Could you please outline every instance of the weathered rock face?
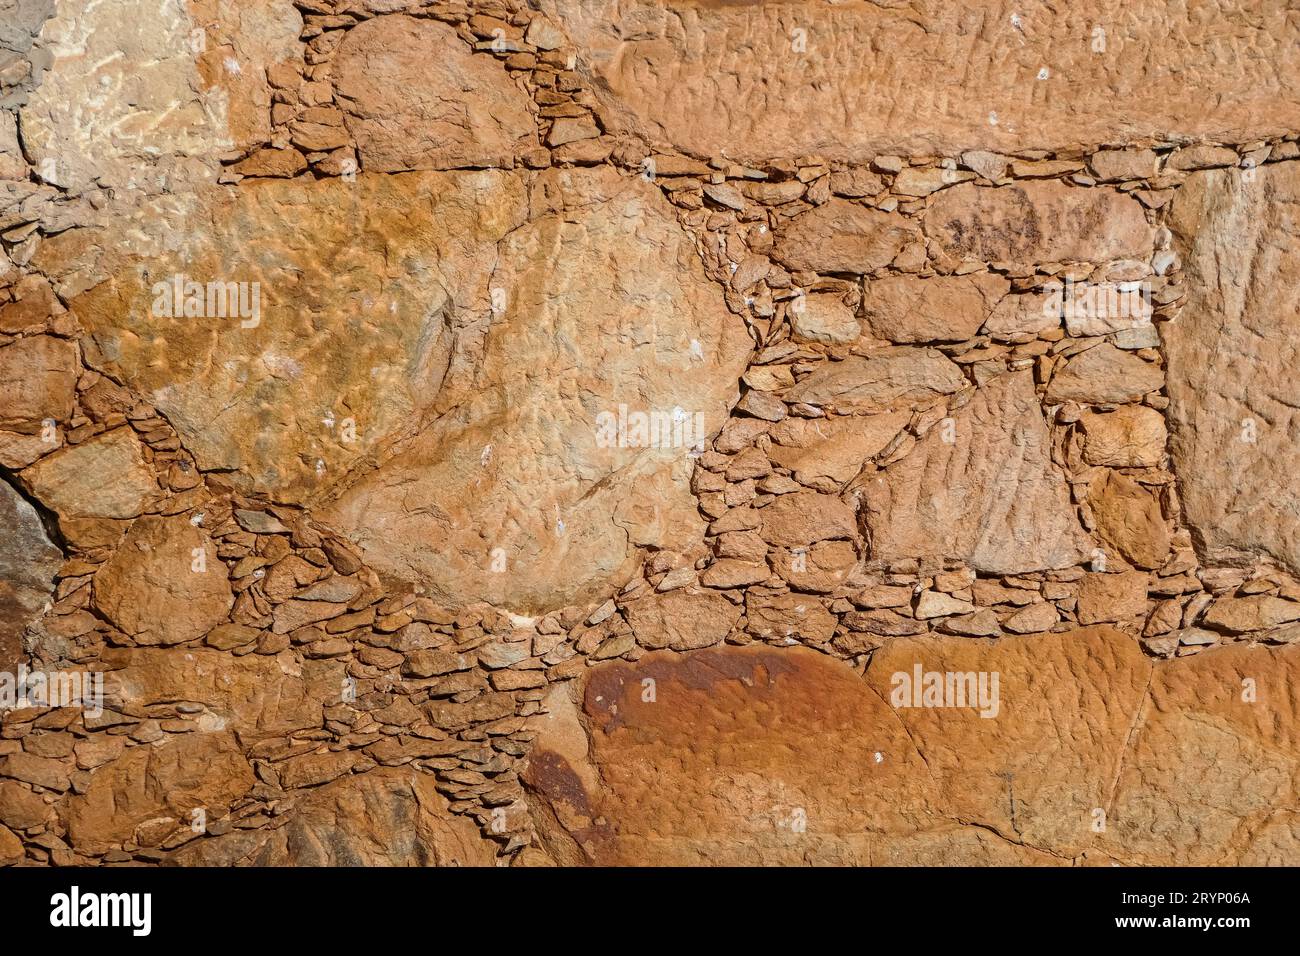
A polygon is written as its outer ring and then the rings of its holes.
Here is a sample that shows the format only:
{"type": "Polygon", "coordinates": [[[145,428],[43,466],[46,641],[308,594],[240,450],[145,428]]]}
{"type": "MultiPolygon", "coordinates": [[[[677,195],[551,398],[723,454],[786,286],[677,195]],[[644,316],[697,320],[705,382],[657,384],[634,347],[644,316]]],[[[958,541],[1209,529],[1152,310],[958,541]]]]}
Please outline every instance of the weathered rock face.
{"type": "Polygon", "coordinates": [[[1294,688],[1300,657],[1295,646],[1278,649],[1239,645],[1216,653],[1183,660],[1157,670],[1130,746],[1115,780],[1106,838],[1117,858],[1136,865],[1158,860],[1162,865],[1278,865],[1295,859],[1294,818],[1288,803],[1299,769],[1296,759],[1297,702],[1294,688]]]}
{"type": "Polygon", "coordinates": [[[849,670],[807,650],[727,649],[676,655],[652,652],[635,665],[618,662],[594,669],[576,706],[556,701],[525,769],[525,779],[550,821],[542,840],[553,857],[563,863],[670,865],[788,863],[868,863],[881,830],[907,827],[908,803],[922,803],[929,784],[921,758],[884,701],[849,670]],[[657,770],[665,761],[676,768],[670,782],[657,770]],[[845,802],[846,787],[863,797],[845,802]],[[796,832],[805,816],[808,832],[796,832]],[[588,740],[579,719],[591,729],[588,740]]]}
{"type": "Polygon", "coordinates": [[[62,516],[73,518],[104,518],[121,519],[137,517],[161,495],[153,471],[145,464],[143,446],[130,428],[119,428],[100,435],[86,442],[46,456],[22,474],[33,495],[62,516]]]}
{"type": "Polygon", "coordinates": [[[1087,542],[1072,510],[1064,480],[1051,463],[1048,432],[1027,372],[1001,375],[978,391],[969,403],[952,416],[951,426],[932,429],[911,454],[865,484],[865,521],[871,532],[871,558],[886,564],[901,558],[920,557],[936,560],[954,556],[978,571],[1004,574],[1067,567],[1080,562],[1087,542]]]}
{"type": "Polygon", "coordinates": [[[1291,163],[1264,169],[1249,183],[1233,172],[1207,171],[1193,174],[1177,198],[1171,221],[1192,285],[1180,318],[1162,331],[1169,356],[1170,443],[1187,517],[1206,555],[1229,558],[1238,553],[1264,553],[1300,573],[1300,521],[1295,513],[1293,491],[1298,458],[1295,366],[1300,357],[1300,292],[1294,280],[1300,265],[1300,224],[1294,212],[1300,200],[1300,171],[1291,163]]]}
{"type": "Polygon", "coordinates": [[[1021,5],[1016,23],[991,17],[980,4],[926,5],[915,10],[856,3],[829,8],[803,3],[761,6],[675,2],[648,6],[611,0],[552,0],[542,5],[571,36],[588,66],[645,134],[701,156],[724,153],[750,163],[803,150],[861,162],[878,153],[948,153],[966,149],[1007,150],[1111,142],[1117,128],[1136,139],[1159,136],[1174,126],[1197,138],[1240,140],[1294,125],[1300,94],[1294,84],[1259,72],[1246,51],[1275,48],[1276,38],[1296,35],[1280,11],[1253,21],[1248,31],[1234,29],[1239,10],[1225,6],[1204,17],[1179,10],[1118,8],[1094,1],[1066,16],[1042,2],[1021,5]],[[1212,106],[1193,96],[1164,67],[1168,63],[1197,74],[1216,75],[1231,94],[1212,106]],[[1232,36],[1231,68],[1226,71],[1216,40],[1232,36]]]}
{"type": "Polygon", "coordinates": [[[1071,188],[1054,181],[1025,183],[992,188],[966,184],[941,192],[925,213],[925,232],[951,260],[1031,262],[1061,260],[1106,261],[1120,259],[1145,259],[1151,255],[1152,233],[1138,201],[1111,191],[1071,188]]]}
{"type": "Polygon", "coordinates": [[[75,396],[77,369],[76,346],[70,342],[48,336],[39,335],[23,338],[0,349],[0,410],[5,424],[19,424],[63,419],[69,416],[75,396]]]}
{"type": "Polygon", "coordinates": [[[264,0],[236,4],[223,0],[158,5],[129,0],[117,5],[58,3],[56,14],[43,25],[35,46],[49,64],[20,114],[27,151],[43,180],[78,193],[100,184],[126,190],[152,189],[147,171],[154,164],[169,177],[208,179],[200,170],[225,149],[245,147],[269,133],[266,69],[300,55],[301,16],[293,7],[264,0]],[[94,110],[95,122],[86,122],[86,110],[94,110]]]}
{"type": "Polygon", "coordinates": [[[513,155],[535,144],[535,127],[526,98],[493,63],[472,55],[448,25],[399,15],[369,20],[348,32],[336,55],[334,84],[348,117],[347,124],[356,141],[361,169],[388,172],[412,169],[442,169],[509,165],[513,155]],[[437,71],[428,69],[431,59],[438,63],[437,71]]]}
{"type": "Polygon", "coordinates": [[[1244,647],[1211,676],[1210,656],[1157,668],[1121,633],[1105,627],[995,641],[960,638],[919,638],[892,642],[873,659],[864,677],[808,652],[729,648],[598,665],[587,677],[577,703],[555,699],[523,776],[537,800],[542,840],[554,859],[567,863],[719,864],[964,862],[968,863],[1061,864],[1096,858],[1154,865],[1282,861],[1291,855],[1284,795],[1297,771],[1288,747],[1263,755],[1268,715],[1290,717],[1295,700],[1284,688],[1297,656],[1290,649],[1261,656],[1244,647]],[[1197,748],[1194,724],[1208,716],[1217,729],[1211,748],[1197,748]],[[1224,705],[1252,674],[1258,683],[1257,700],[1224,705]],[[1254,824],[1243,842],[1232,830],[1243,817],[1254,824]],[[851,776],[856,799],[841,799],[851,776]]]}
{"type": "Polygon", "coordinates": [[[0,480],[0,527],[5,531],[0,536],[0,670],[8,672],[15,670],[21,655],[21,638],[24,627],[38,615],[43,605],[52,598],[54,579],[63,557],[50,540],[36,510],[6,482],[0,480]]]}
{"type": "Polygon", "coordinates": [[[144,234],[123,248],[99,233],[69,236],[65,247],[53,254],[95,263],[94,287],[70,302],[95,347],[91,361],[149,397],[174,425],[202,468],[234,470],[250,489],[290,502],[319,498],[392,438],[416,426],[419,415],[435,403],[445,376],[490,318],[488,283],[496,243],[522,222],[526,206],[522,183],[504,174],[485,172],[287,182],[267,181],[229,196],[201,195],[177,212],[167,200],[150,205],[138,223],[144,234]],[[243,283],[232,298],[211,295],[210,282],[243,283]],[[183,285],[176,295],[176,278],[203,286],[192,300],[183,285]]]}
{"type": "Polygon", "coordinates": [[[871,352],[865,356],[852,356],[838,363],[824,365],[802,381],[788,393],[788,400],[813,405],[829,405],[846,412],[876,412],[886,410],[898,404],[911,404],[958,391],[966,381],[955,364],[933,349],[889,348],[871,352]]]}
{"type": "Polygon", "coordinates": [[[1283,4],[1018,6],[705,1],[168,0],[165,4],[0,0],[0,709],[0,865],[1300,864],[1296,807],[1300,552],[1296,498],[1300,77],[1296,25],[1283,4]]]}
{"type": "Polygon", "coordinates": [[[198,638],[225,619],[234,601],[230,584],[213,542],[203,530],[182,517],[165,518],[145,517],[133,524],[118,552],[95,573],[95,605],[113,625],[141,644],[179,644],[198,638]]]}
{"type": "Polygon", "coordinates": [[[246,734],[282,734],[319,726],[323,708],[341,702],[346,689],[342,665],[326,660],[310,660],[291,666],[272,656],[246,655],[234,659],[210,648],[192,648],[173,653],[159,648],[131,649],[123,667],[110,673],[105,679],[105,692],[116,704],[140,706],[146,702],[183,699],[200,706],[194,710],[211,716],[198,718],[208,729],[230,727],[246,734]]]}
{"type": "Polygon", "coordinates": [[[166,862],[177,865],[232,866],[494,866],[495,852],[469,819],[450,815],[445,798],[438,794],[428,776],[393,767],[341,779],[309,792],[296,806],[287,825],[274,830],[243,830],[190,844],[172,854],[166,862]]]}
{"type": "Polygon", "coordinates": [[[89,849],[124,842],[133,838],[154,842],[138,830],[143,827],[154,828],[160,837],[171,836],[174,830],[188,830],[196,808],[219,816],[254,785],[254,775],[232,734],[188,734],[160,748],[146,747],[132,748],[118,760],[95,774],[85,794],[72,797],[64,807],[66,825],[73,841],[89,849]]]}
{"type": "Polygon", "coordinates": [[[473,393],[325,511],[325,520],[349,533],[379,571],[421,579],[444,602],[487,600],[516,610],[546,610],[592,597],[629,575],[636,547],[679,548],[700,534],[695,504],[689,490],[690,451],[719,430],[748,352],[748,339],[707,280],[654,189],[639,181],[586,173],[561,173],[540,183],[533,200],[553,209],[507,237],[491,281],[505,301],[482,343],[482,362],[463,383],[473,393]],[[513,364],[517,354],[533,355],[537,364],[522,376],[513,364]],[[425,549],[427,540],[440,541],[438,554],[425,549]],[[654,422],[638,431],[637,418],[654,422]]]}
{"type": "Polygon", "coordinates": [[[774,257],[789,268],[823,272],[868,273],[886,266],[898,256],[907,244],[919,238],[916,228],[905,219],[866,208],[860,205],[836,199],[795,218],[778,237],[774,257]]]}

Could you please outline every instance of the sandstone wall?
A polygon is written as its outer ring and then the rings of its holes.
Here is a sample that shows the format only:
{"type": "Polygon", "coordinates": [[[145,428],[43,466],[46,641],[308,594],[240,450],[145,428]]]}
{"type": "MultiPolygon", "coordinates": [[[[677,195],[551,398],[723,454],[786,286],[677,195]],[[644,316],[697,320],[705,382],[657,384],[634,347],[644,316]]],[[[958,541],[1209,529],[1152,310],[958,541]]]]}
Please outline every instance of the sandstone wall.
{"type": "Polygon", "coordinates": [[[1300,864],[1300,416],[1300,91],[1300,27],[1283,3],[1030,3],[727,3],[656,0],[166,0],[10,0],[0,17],[0,676],[59,674],[103,691],[92,701],[0,700],[0,865],[1300,864]]]}

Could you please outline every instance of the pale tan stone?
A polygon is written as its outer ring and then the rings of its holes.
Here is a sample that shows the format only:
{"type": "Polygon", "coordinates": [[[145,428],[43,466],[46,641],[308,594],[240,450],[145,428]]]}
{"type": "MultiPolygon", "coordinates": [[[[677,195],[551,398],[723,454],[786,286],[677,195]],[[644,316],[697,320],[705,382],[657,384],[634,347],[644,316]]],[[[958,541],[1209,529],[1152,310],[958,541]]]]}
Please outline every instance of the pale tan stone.
{"type": "Polygon", "coordinates": [[[22,474],[23,481],[34,496],[63,518],[133,518],[155,503],[162,495],[153,471],[145,461],[143,447],[130,428],[122,427],[46,456],[22,474]]]}
{"type": "Polygon", "coordinates": [[[771,461],[790,470],[798,481],[807,483],[824,478],[842,484],[854,478],[867,462],[886,448],[909,421],[909,414],[901,411],[876,415],[839,417],[827,419],[790,419],[792,427],[782,432],[782,444],[770,444],[767,454],[771,461]]]}
{"type": "Polygon", "coordinates": [[[1184,514],[1206,561],[1267,555],[1300,573],[1300,520],[1294,509],[1295,476],[1300,467],[1296,440],[1298,392],[1294,370],[1300,360],[1300,288],[1293,279],[1300,264],[1300,226],[1284,212],[1300,201],[1300,176],[1293,162],[1264,167],[1247,183],[1236,170],[1219,170],[1193,174],[1180,192],[1171,213],[1171,226],[1186,269],[1189,290],[1177,321],[1161,327],[1169,364],[1170,453],[1179,479],[1184,514]]]}
{"type": "Polygon", "coordinates": [[[1150,392],[1158,391],[1164,385],[1164,374],[1158,366],[1126,351],[1118,349],[1105,341],[1071,358],[1054,372],[1046,394],[1046,401],[1053,403],[1069,401],[1096,403],[1133,402],[1150,392]]]}
{"type": "Polygon", "coordinates": [[[1078,259],[1094,263],[1119,259],[1148,259],[1152,253],[1153,233],[1137,200],[1109,190],[1073,188],[1055,181],[1026,181],[996,188],[965,184],[940,193],[925,212],[925,234],[953,260],[1036,262],[1078,259]]]}
{"type": "Polygon", "coordinates": [[[919,230],[907,219],[843,200],[835,199],[792,219],[777,235],[773,258],[790,268],[823,272],[868,273],[888,265],[910,243],[920,238],[919,230]]]}
{"type": "Polygon", "coordinates": [[[71,308],[90,333],[91,363],[115,375],[164,412],[202,468],[230,470],[248,490],[275,494],[280,500],[301,501],[322,497],[436,402],[447,375],[463,374],[492,315],[488,281],[496,242],[523,222],[526,212],[523,184],[506,174],[486,172],[357,177],[355,181],[255,180],[227,195],[207,193],[156,201],[130,221],[127,241],[97,230],[76,230],[47,245],[48,267],[59,273],[75,265],[66,281],[93,286],[71,300],[71,308]],[[259,314],[248,318],[155,315],[155,301],[177,274],[199,283],[244,281],[249,314],[257,284],[259,314]]]}
{"type": "Polygon", "coordinates": [[[977,570],[995,573],[1016,573],[1075,565],[1088,550],[1088,543],[1070,505],[1064,478],[1051,462],[1048,431],[1028,371],[1000,375],[975,393],[974,398],[952,416],[952,428],[933,427],[907,456],[864,484],[863,517],[872,534],[870,560],[885,563],[904,558],[953,559],[977,570]]]}
{"type": "Polygon", "coordinates": [[[1096,520],[1098,532],[1103,540],[1120,552],[1126,560],[1140,568],[1153,569],[1165,564],[1171,544],[1171,533],[1157,497],[1150,491],[1120,472],[1109,471],[1094,479],[1089,488],[1088,500],[1096,520]]]}
{"type": "Polygon", "coordinates": [[[893,347],[873,350],[864,356],[854,355],[841,361],[823,365],[796,384],[785,396],[786,401],[828,406],[842,412],[878,412],[902,405],[916,404],[958,391],[967,383],[958,366],[935,349],[893,347]]]}
{"type": "Polygon", "coordinates": [[[652,649],[669,648],[676,650],[688,650],[720,643],[735,626],[741,616],[741,608],[715,592],[679,589],[630,602],[623,611],[638,643],[652,649]]]}
{"type": "Polygon", "coordinates": [[[1087,411],[1078,419],[1085,436],[1084,458],[1089,464],[1116,467],[1156,467],[1163,461],[1167,436],[1164,416],[1153,408],[1129,405],[1108,413],[1087,411]]]}
{"type": "Polygon", "coordinates": [[[1094,624],[1104,622],[1126,622],[1145,611],[1147,594],[1147,574],[1140,571],[1127,571],[1115,573],[1088,573],[1082,579],[1079,592],[1077,610],[1078,619],[1081,624],[1094,624]]]}

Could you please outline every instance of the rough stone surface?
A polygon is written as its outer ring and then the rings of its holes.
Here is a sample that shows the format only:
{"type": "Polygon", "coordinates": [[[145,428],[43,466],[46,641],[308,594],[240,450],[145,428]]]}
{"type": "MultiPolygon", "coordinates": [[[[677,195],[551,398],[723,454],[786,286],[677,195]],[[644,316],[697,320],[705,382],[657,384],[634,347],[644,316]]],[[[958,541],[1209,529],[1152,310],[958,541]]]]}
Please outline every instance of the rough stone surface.
{"type": "Polygon", "coordinates": [[[1295,672],[1300,645],[1300,534],[1295,503],[1300,77],[1296,21],[1285,5],[1027,5],[599,0],[495,2],[196,0],[163,3],[0,0],[0,679],[35,674],[20,707],[0,710],[0,866],[754,864],[1184,865],[1300,863],[1295,672]]]}
{"type": "Polygon", "coordinates": [[[1152,569],[1161,566],[1167,557],[1171,541],[1158,499],[1152,492],[1119,472],[1111,471],[1097,480],[1089,489],[1089,501],[1098,524],[1098,530],[1103,540],[1114,547],[1130,562],[1138,567],[1152,569]]]}
{"type": "Polygon", "coordinates": [[[213,1],[158,6],[137,0],[117,4],[58,3],[57,15],[45,23],[36,44],[50,63],[21,113],[24,142],[44,180],[79,193],[97,183],[125,189],[150,188],[144,171],[157,164],[170,173],[201,180],[209,177],[184,169],[183,162],[210,163],[218,152],[247,142],[261,131],[255,117],[269,106],[265,68],[298,54],[302,16],[291,6],[260,0],[241,5],[237,18],[226,4],[213,1]],[[94,122],[86,121],[87,111],[93,110],[94,122]],[[196,42],[196,29],[206,42],[196,42]]]}
{"type": "Polygon", "coordinates": [[[0,423],[38,422],[48,419],[60,420],[69,416],[72,406],[77,371],[76,346],[70,342],[43,335],[24,338],[0,349],[0,423]]]}
{"type": "Polygon", "coordinates": [[[1261,169],[1253,183],[1243,183],[1236,172],[1218,170],[1195,173],[1175,201],[1172,224],[1192,285],[1178,321],[1161,329],[1169,355],[1170,449],[1178,472],[1186,517],[1207,557],[1227,557],[1239,552],[1267,554],[1300,573],[1300,520],[1293,505],[1294,474],[1300,466],[1296,382],[1290,371],[1300,357],[1300,292],[1294,278],[1300,266],[1300,173],[1295,162],[1261,169]]]}
{"type": "Polygon", "coordinates": [[[901,217],[884,213],[842,200],[835,199],[795,218],[779,235],[774,255],[778,261],[792,269],[803,269],[821,272],[868,273],[888,265],[908,243],[920,238],[917,228],[901,217]]]}
{"type": "Polygon", "coordinates": [[[925,232],[952,260],[1005,261],[1025,262],[1074,259],[1095,262],[1123,259],[1147,259],[1151,253],[1153,237],[1138,201],[1114,192],[1067,187],[1059,182],[1035,181],[993,188],[965,184],[940,193],[925,213],[925,232]]]}
{"type": "Polygon", "coordinates": [[[852,356],[841,362],[822,366],[786,393],[787,400],[814,405],[830,405],[843,412],[874,412],[886,410],[897,404],[912,404],[955,392],[966,383],[957,366],[936,350],[899,347],[876,350],[865,356],[852,356]]]}
{"type": "Polygon", "coordinates": [[[1049,402],[1073,401],[1095,403],[1128,402],[1161,388],[1164,383],[1164,375],[1158,366],[1104,342],[1081,353],[1068,361],[1063,368],[1054,374],[1046,396],[1049,402]]]}
{"type": "Polygon", "coordinates": [[[209,535],[183,517],[165,518],[145,517],[135,522],[118,552],[95,573],[95,604],[109,621],[140,644],[178,644],[198,638],[226,618],[233,601],[229,580],[209,535]]]}
{"type": "Polygon", "coordinates": [[[956,557],[978,570],[994,573],[1016,573],[1074,565],[1086,547],[1086,539],[1070,506],[1064,479],[1051,462],[1048,433],[1027,372],[1002,375],[980,389],[970,403],[953,415],[952,442],[946,441],[943,427],[931,430],[912,453],[865,484],[865,521],[871,532],[870,558],[883,563],[910,557],[956,557]]]}
{"type": "Polygon", "coordinates": [[[511,157],[529,146],[536,130],[524,95],[488,57],[469,53],[450,27],[437,22],[398,15],[370,19],[347,33],[337,52],[333,80],[357,145],[361,169],[388,172],[413,169],[443,169],[510,165],[511,157]],[[431,60],[438,62],[436,71],[429,68],[431,60]]]}
{"type": "Polygon", "coordinates": [[[518,610],[545,610],[590,597],[629,573],[636,546],[673,547],[693,537],[698,526],[689,486],[690,445],[636,447],[636,436],[601,432],[602,421],[617,421],[621,411],[667,417],[680,407],[702,442],[720,428],[749,348],[743,332],[709,284],[655,191],[641,181],[579,173],[558,175],[545,184],[556,209],[509,236],[490,283],[506,292],[506,308],[487,333],[472,395],[325,511],[326,520],[348,531],[380,571],[421,578],[444,601],[490,600],[518,610]],[[512,358],[522,352],[538,358],[529,376],[518,376],[512,358]],[[492,551],[503,548],[510,574],[492,572],[492,551]],[[441,541],[438,554],[424,548],[428,539],[441,541]]]}
{"type": "Polygon", "coordinates": [[[539,831],[550,855],[559,862],[724,863],[895,863],[919,859],[1061,865],[1084,860],[1165,864],[1290,859],[1290,845],[1282,838],[1288,811],[1278,801],[1297,769],[1289,747],[1261,752],[1270,738],[1265,716],[1293,710],[1286,682],[1296,659],[1293,647],[1261,656],[1242,646],[1226,659],[1227,677],[1206,655],[1159,668],[1119,631],[1101,627],[999,640],[929,637],[895,640],[875,655],[863,679],[807,651],[727,648],[598,665],[587,677],[576,698],[555,699],[523,776],[537,801],[539,831]],[[995,718],[991,697],[962,705],[891,706],[900,685],[919,668],[926,672],[999,675],[995,718]],[[1243,677],[1258,673],[1262,695],[1282,694],[1272,707],[1235,702],[1243,677]],[[852,775],[871,800],[835,800],[840,775],[852,775]],[[1233,826],[1242,816],[1270,826],[1251,827],[1243,839],[1233,826]],[[1209,718],[1218,730],[1207,740],[1194,725],[1209,718]],[[1093,828],[1096,807],[1106,812],[1105,831],[1093,828]],[[654,681],[656,699],[643,701],[644,680],[654,681]]]}
{"type": "Polygon", "coordinates": [[[0,566],[0,670],[14,671],[20,657],[22,632],[27,623],[35,618],[53,594],[54,577],[62,562],[62,555],[50,540],[36,510],[6,482],[0,481],[0,566]]]}
{"type": "Polygon", "coordinates": [[[1003,22],[972,30],[988,9],[972,2],[915,9],[873,4],[823,7],[806,4],[744,6],[675,2],[647,7],[615,0],[548,0],[543,7],[571,35],[590,67],[646,133],[704,157],[722,153],[750,163],[806,151],[863,162],[877,154],[949,154],[979,148],[997,151],[1113,142],[1119,130],[1136,139],[1163,137],[1169,128],[1215,141],[1240,141],[1292,126],[1300,105],[1293,49],[1256,60],[1255,51],[1275,51],[1297,32],[1282,10],[1271,10],[1240,26],[1241,4],[1217,7],[1203,15],[1179,8],[1116,9],[1091,1],[1068,13],[1039,1],[1017,7],[1022,29],[1003,22]],[[1180,73],[1217,78],[1226,95],[1208,104],[1178,78],[1180,73]],[[1112,56],[1095,55],[1093,28],[1106,22],[1112,56]],[[1231,52],[1218,47],[1225,36],[1231,52]]]}
{"type": "Polygon", "coordinates": [[[156,201],[138,223],[145,235],[122,247],[97,232],[71,235],[51,256],[53,268],[66,256],[95,263],[94,286],[71,300],[73,310],[92,335],[95,364],[119,376],[167,414],[203,468],[233,469],[250,488],[293,501],[319,496],[411,424],[437,397],[449,370],[491,317],[488,284],[495,244],[523,221],[525,201],[521,183],[499,172],[360,176],[354,181],[260,181],[229,196],[204,195],[179,214],[171,202],[156,201]],[[168,283],[176,274],[203,285],[213,280],[245,282],[249,318],[155,315],[156,282],[168,283]],[[252,315],[252,283],[258,283],[259,315],[252,315]],[[185,240],[179,249],[168,237],[178,235],[185,240]]]}
{"type": "Polygon", "coordinates": [[[85,442],[47,456],[24,472],[21,477],[34,496],[63,517],[123,519],[137,517],[161,496],[153,471],[144,460],[143,446],[130,428],[118,428],[85,442]]]}
{"type": "Polygon", "coordinates": [[[202,809],[216,817],[229,808],[255,784],[252,770],[231,733],[184,735],[164,746],[131,748],[117,761],[93,775],[85,794],[71,797],[61,810],[73,842],[90,848],[97,844],[121,843],[132,838],[138,827],[165,818],[172,829],[189,829],[192,809],[202,809]]]}
{"type": "Polygon", "coordinates": [[[1008,289],[1004,280],[992,275],[941,277],[923,280],[906,277],[891,277],[867,282],[864,309],[868,325],[875,335],[896,343],[918,343],[962,341],[972,338],[989,317],[1008,289]]]}
{"type": "Polygon", "coordinates": [[[237,866],[492,866],[496,855],[469,819],[450,815],[445,798],[438,794],[429,777],[399,768],[385,768],[363,775],[346,777],[317,789],[298,803],[286,825],[274,830],[237,831],[186,846],[172,854],[166,862],[173,865],[237,866]]]}
{"type": "Polygon", "coordinates": [[[1080,423],[1085,435],[1084,458],[1089,464],[1117,467],[1154,467],[1160,465],[1165,453],[1167,431],[1163,416],[1154,409],[1141,406],[1124,406],[1112,412],[1102,413],[1090,411],[1081,416],[1080,423]]]}

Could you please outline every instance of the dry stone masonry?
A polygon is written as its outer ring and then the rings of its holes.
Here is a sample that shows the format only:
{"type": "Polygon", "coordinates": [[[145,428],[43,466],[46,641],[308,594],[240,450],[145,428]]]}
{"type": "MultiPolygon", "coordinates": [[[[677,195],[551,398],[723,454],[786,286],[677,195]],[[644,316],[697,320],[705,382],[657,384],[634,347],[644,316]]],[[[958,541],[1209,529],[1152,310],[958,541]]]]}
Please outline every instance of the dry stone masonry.
{"type": "Polygon", "coordinates": [[[0,865],[1300,864],[1300,385],[1300,29],[1284,5],[1234,0],[1192,6],[1095,0],[1074,4],[719,2],[712,0],[0,0],[0,865]]]}

